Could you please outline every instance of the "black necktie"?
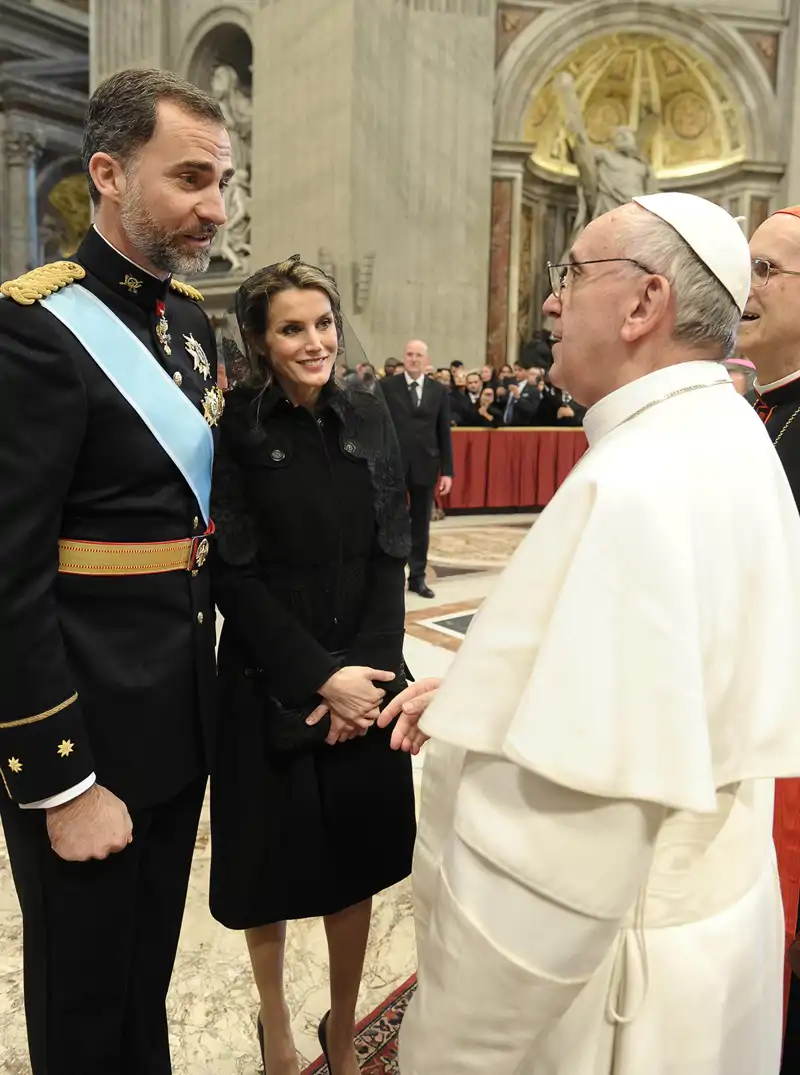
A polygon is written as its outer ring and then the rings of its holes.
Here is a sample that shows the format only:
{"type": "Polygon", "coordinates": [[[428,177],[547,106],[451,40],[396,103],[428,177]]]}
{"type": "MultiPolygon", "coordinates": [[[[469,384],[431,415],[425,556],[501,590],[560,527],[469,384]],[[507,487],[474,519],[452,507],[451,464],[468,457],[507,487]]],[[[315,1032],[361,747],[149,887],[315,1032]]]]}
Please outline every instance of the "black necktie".
{"type": "Polygon", "coordinates": [[[412,381],[409,387],[410,387],[412,395],[412,400],[415,407],[419,407],[421,401],[420,386],[417,381],[412,381]]]}

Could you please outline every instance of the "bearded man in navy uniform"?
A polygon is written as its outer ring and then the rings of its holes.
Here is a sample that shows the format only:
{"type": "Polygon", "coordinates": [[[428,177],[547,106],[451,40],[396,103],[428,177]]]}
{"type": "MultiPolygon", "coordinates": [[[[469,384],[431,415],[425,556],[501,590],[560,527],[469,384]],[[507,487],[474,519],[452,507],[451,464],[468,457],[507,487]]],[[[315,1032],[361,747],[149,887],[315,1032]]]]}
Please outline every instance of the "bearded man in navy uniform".
{"type": "Polygon", "coordinates": [[[23,916],[26,1012],[33,1075],[167,1075],[171,1071],[165,1002],[178,940],[213,735],[215,625],[205,564],[212,525],[208,512],[214,430],[224,403],[216,382],[216,349],[199,291],[172,278],[206,270],[214,233],[224,222],[223,191],[232,174],[231,146],[219,106],[210,96],[168,72],[140,70],[119,73],[98,87],[87,109],[83,153],[96,219],[73,260],[39,268],[1,286],[0,322],[4,417],[0,427],[0,607],[0,812],[23,916]]]}

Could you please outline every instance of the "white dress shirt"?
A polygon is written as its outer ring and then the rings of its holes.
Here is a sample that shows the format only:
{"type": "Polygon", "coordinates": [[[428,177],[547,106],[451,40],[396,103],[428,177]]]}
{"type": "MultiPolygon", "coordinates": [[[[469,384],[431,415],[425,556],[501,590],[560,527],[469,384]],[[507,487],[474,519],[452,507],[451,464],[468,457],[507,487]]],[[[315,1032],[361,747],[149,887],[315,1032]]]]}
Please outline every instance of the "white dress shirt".
{"type": "Polygon", "coordinates": [[[424,383],[426,379],[424,375],[421,375],[416,379],[412,377],[406,372],[404,374],[407,386],[410,389],[412,385],[417,384],[417,400],[419,404],[421,404],[424,388],[424,383]]]}

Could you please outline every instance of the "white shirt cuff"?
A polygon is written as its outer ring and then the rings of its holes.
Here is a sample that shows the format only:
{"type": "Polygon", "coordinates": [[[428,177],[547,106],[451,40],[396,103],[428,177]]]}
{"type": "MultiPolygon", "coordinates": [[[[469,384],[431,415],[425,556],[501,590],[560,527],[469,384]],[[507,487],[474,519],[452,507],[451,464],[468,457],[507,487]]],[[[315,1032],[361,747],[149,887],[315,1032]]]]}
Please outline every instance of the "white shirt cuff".
{"type": "Polygon", "coordinates": [[[82,794],[95,784],[96,780],[96,773],[92,773],[78,784],[64,791],[46,799],[31,803],[23,804],[19,804],[20,809],[48,809],[63,805],[82,794]]]}

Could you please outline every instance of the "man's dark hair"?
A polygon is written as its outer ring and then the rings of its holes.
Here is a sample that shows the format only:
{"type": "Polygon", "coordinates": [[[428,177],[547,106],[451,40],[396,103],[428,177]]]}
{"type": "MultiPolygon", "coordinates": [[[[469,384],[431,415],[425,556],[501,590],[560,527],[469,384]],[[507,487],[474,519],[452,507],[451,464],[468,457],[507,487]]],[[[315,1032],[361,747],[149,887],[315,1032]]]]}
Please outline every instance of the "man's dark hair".
{"type": "Polygon", "coordinates": [[[95,205],[99,203],[100,195],[89,174],[89,165],[94,153],[103,152],[116,158],[125,167],[135,152],[152,138],[156,127],[158,102],[168,101],[178,105],[193,116],[226,126],[225,118],[219,103],[207,93],[171,72],[157,69],[129,69],[111,76],[99,85],[90,99],[85,116],[82,149],[82,164],[87,177],[90,195],[95,205]]]}

